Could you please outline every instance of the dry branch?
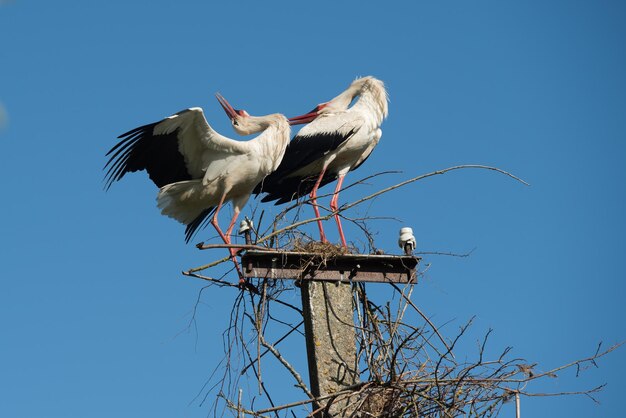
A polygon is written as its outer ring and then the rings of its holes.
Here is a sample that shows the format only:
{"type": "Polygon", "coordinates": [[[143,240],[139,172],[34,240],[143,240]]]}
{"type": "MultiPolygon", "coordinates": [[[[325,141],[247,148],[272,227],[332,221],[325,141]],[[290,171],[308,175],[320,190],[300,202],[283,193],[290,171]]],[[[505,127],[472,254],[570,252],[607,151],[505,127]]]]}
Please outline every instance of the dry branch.
{"type": "MultiPolygon", "coordinates": [[[[603,388],[599,386],[588,390],[553,393],[537,393],[529,390],[528,385],[537,380],[558,375],[562,371],[590,364],[621,346],[615,345],[603,351],[598,350],[591,356],[539,373],[523,359],[509,357],[512,350],[505,348],[496,358],[488,359],[485,353],[490,330],[482,340],[473,359],[466,353],[458,361],[453,352],[469,328],[471,321],[448,338],[411,300],[413,284],[403,288],[391,283],[395,296],[392,301],[375,302],[367,293],[364,284],[353,287],[356,306],[358,361],[361,382],[331,395],[315,399],[298,372],[278,349],[277,344],[298,334],[293,332],[301,325],[301,310],[285,300],[284,296],[293,294],[294,289],[279,281],[268,279],[254,279],[253,286],[261,291],[257,294],[240,291],[238,285],[196,273],[231,259],[225,258],[191,269],[183,273],[228,288],[236,288],[239,292],[231,313],[230,325],[225,334],[225,369],[218,396],[227,408],[236,412],[258,417],[290,411],[312,403],[326,407],[330,403],[346,399],[346,413],[354,417],[415,417],[496,416],[505,402],[524,396],[592,395],[603,388]],[[266,353],[270,353],[308,398],[275,406],[261,378],[261,364],[266,353]],[[251,369],[262,390],[273,405],[269,408],[244,407],[237,384],[238,378],[251,369]],[[271,344],[267,341],[266,334],[270,325],[290,328],[271,344]],[[299,314],[295,327],[289,319],[281,319],[276,311],[277,306],[289,308],[291,317],[295,309],[299,314]],[[242,353],[247,360],[238,371],[231,360],[242,353]]],[[[318,218],[300,219],[299,208],[311,201],[304,199],[283,210],[271,223],[271,227],[264,233],[259,233],[263,212],[258,218],[255,243],[251,245],[200,244],[199,249],[237,248],[242,249],[276,249],[279,255],[281,250],[297,247],[308,235],[299,228],[319,220],[327,220],[337,214],[359,226],[373,248],[373,236],[364,224],[368,218],[351,219],[345,215],[346,211],[391,191],[426,178],[461,169],[483,169],[503,174],[526,185],[525,181],[499,168],[481,165],[460,165],[417,176],[343,205],[335,212],[320,206],[329,213],[318,218]],[[284,226],[285,218],[290,211],[293,217],[284,226]]],[[[420,254],[467,257],[471,252],[466,254],[443,252],[424,252],[420,254]]],[[[343,189],[364,183],[370,176],[343,189]]]]}

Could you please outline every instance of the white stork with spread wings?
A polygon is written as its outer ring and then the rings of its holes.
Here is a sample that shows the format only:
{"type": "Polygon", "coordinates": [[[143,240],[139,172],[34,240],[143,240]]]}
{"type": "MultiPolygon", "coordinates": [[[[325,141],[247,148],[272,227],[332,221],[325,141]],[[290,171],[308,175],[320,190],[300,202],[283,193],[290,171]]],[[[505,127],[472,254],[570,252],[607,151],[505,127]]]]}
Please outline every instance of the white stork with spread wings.
{"type": "MultiPolygon", "coordinates": [[[[251,116],[243,110],[236,110],[218,93],[217,98],[231,120],[234,129],[241,135],[263,132],[249,141],[236,141],[219,134],[207,122],[201,108],[192,108],[181,111],[158,122],[142,126],[120,135],[121,141],[106,154],[111,157],[104,168],[108,170],[105,176],[106,189],[130,172],[146,170],[151,180],[160,188],[157,198],[157,204],[163,214],[173,218],[186,225],[186,243],[192,238],[199,228],[204,226],[209,219],[224,242],[230,244],[230,235],[240,211],[247,202],[255,186],[279,166],[290,137],[290,126],[288,121],[281,113],[258,117],[251,116]],[[219,227],[217,216],[222,206],[229,201],[233,204],[234,214],[225,233],[219,227]]],[[[235,251],[230,250],[236,265],[235,251]]]]}
{"type": "MultiPolygon", "coordinates": [[[[337,179],[337,183],[330,204],[331,211],[338,211],[338,198],[345,175],[360,166],[369,156],[381,138],[382,132],[380,127],[388,112],[388,97],[383,82],[373,77],[369,76],[357,79],[342,93],[330,101],[319,105],[307,114],[289,119],[291,125],[311,122],[301,129],[288,145],[282,162],[275,172],[266,177],[255,189],[255,193],[266,193],[262,202],[274,201],[279,204],[291,201],[309,193],[316,217],[320,217],[317,201],[317,189],[337,179]],[[355,98],[358,99],[350,106],[355,98]]],[[[339,215],[335,213],[335,219],[337,224],[342,245],[347,247],[339,215]]],[[[326,242],[321,220],[317,220],[321,241],[326,242]]]]}

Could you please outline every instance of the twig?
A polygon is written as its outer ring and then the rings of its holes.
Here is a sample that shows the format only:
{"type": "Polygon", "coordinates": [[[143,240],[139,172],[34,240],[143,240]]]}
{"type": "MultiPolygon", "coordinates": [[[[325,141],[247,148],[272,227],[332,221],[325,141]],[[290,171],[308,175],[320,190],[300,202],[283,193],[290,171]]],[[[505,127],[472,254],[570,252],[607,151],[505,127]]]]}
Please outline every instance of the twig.
{"type": "Polygon", "coordinates": [[[252,244],[205,244],[201,243],[196,246],[199,250],[214,249],[222,249],[235,248],[243,250],[271,250],[270,248],[252,244]]]}
{"type": "Polygon", "coordinates": [[[604,351],[600,353],[597,352],[592,356],[582,359],[573,361],[569,363],[550,370],[545,372],[529,376],[528,380],[535,380],[542,377],[549,375],[553,375],[560,371],[585,362],[591,362],[597,359],[602,357],[618,348],[626,342],[621,342],[616,344],[615,344],[604,351]]]}
{"type": "Polygon", "coordinates": [[[439,332],[437,328],[423,312],[409,299],[403,294],[395,283],[390,283],[395,290],[399,292],[402,297],[430,326],[438,337],[444,346],[452,356],[454,359],[454,354],[452,353],[450,348],[445,341],[439,332]]]}
{"type": "MultiPolygon", "coordinates": [[[[204,270],[209,268],[231,260],[231,256],[228,256],[223,258],[207,264],[194,268],[189,269],[186,273],[193,273],[204,270]]],[[[185,272],[182,273],[185,274],[185,272]]]]}
{"type": "Polygon", "coordinates": [[[304,400],[293,402],[276,407],[264,409],[256,411],[257,414],[261,414],[280,410],[308,404],[315,402],[318,402],[336,397],[340,395],[351,393],[357,390],[361,389],[365,387],[371,386],[371,383],[359,383],[354,385],[346,387],[345,389],[327,395],[321,396],[316,398],[314,397],[304,400]]]}
{"type": "Polygon", "coordinates": [[[304,383],[299,373],[295,370],[291,364],[287,362],[277,349],[266,341],[262,334],[259,334],[259,338],[262,345],[268,349],[276,358],[292,375],[298,384],[297,386],[301,388],[309,398],[314,398],[313,394],[309,390],[307,386],[304,383]]]}
{"type": "Polygon", "coordinates": [[[406,185],[432,176],[441,175],[454,170],[475,168],[473,169],[482,169],[495,171],[506,175],[527,186],[530,186],[527,182],[510,173],[495,167],[480,165],[469,164],[463,165],[455,166],[418,176],[381,190],[349,204],[342,206],[339,210],[347,210],[363,202],[374,198],[382,194],[406,185]]]}
{"type": "Polygon", "coordinates": [[[183,271],[182,273],[183,275],[198,278],[214,283],[224,286],[239,288],[237,284],[219,279],[212,278],[207,276],[200,275],[195,273],[191,273],[190,271],[183,271]]]}
{"type": "Polygon", "coordinates": [[[466,253],[455,253],[451,252],[429,251],[419,251],[413,253],[416,255],[426,255],[447,256],[463,258],[469,257],[473,252],[474,252],[475,248],[470,251],[466,253]]]}
{"type": "MultiPolygon", "coordinates": [[[[291,329],[284,335],[273,343],[273,347],[277,345],[285,339],[292,333],[298,329],[303,323],[304,325],[304,321],[301,321],[300,323],[291,329]]],[[[249,364],[243,367],[240,373],[241,374],[243,375],[252,365],[252,363],[249,364]]],[[[270,350],[266,348],[264,352],[260,354],[260,358],[264,357],[270,350]]]]}

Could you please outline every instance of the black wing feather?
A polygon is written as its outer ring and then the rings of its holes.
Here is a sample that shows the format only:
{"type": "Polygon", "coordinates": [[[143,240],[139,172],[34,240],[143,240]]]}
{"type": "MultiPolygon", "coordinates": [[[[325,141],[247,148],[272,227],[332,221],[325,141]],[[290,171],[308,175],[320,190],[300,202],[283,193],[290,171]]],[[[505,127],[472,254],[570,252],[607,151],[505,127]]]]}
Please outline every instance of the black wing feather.
{"type": "Polygon", "coordinates": [[[108,169],[105,175],[105,189],[109,189],[114,182],[123,178],[126,173],[146,170],[150,178],[159,188],[167,184],[192,179],[185,163],[184,157],[178,150],[178,129],[168,134],[154,135],[154,128],[161,122],[156,122],[133,129],[119,136],[121,141],[109,150],[106,156],[111,156],[103,169],[108,169]]]}
{"type": "MultiPolygon", "coordinates": [[[[292,177],[292,173],[307,165],[312,163],[338,148],[342,144],[353,136],[357,129],[355,128],[344,134],[340,134],[336,132],[302,136],[296,135],[287,147],[282,161],[277,170],[269,175],[255,187],[253,194],[267,193],[261,201],[265,202],[278,200],[277,204],[285,203],[311,192],[319,174],[303,177],[292,177]]],[[[336,173],[327,173],[323,178],[320,187],[324,186],[337,178],[336,173]]]]}
{"type": "MultiPolygon", "coordinates": [[[[305,177],[294,177],[287,179],[282,184],[282,189],[269,192],[262,198],[262,202],[268,202],[275,201],[276,205],[287,203],[300,197],[308,195],[312,191],[319,174],[318,175],[305,177]]],[[[320,188],[331,182],[335,181],[338,177],[336,173],[325,173],[325,174],[320,183],[320,188]]]]}
{"type": "Polygon", "coordinates": [[[213,214],[216,208],[214,207],[210,207],[206,209],[199,215],[190,223],[186,226],[185,233],[185,242],[188,243],[196,234],[200,230],[207,226],[210,221],[209,219],[213,214]]]}

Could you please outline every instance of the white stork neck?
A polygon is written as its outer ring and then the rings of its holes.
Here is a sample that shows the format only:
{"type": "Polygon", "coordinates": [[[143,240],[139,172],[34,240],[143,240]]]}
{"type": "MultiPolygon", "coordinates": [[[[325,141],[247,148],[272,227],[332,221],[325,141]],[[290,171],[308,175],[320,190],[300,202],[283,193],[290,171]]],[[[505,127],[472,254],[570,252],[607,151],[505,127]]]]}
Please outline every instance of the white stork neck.
{"type": "Polygon", "coordinates": [[[281,161],[290,139],[291,132],[289,123],[285,116],[281,114],[273,114],[265,117],[267,126],[265,130],[254,140],[257,143],[261,153],[267,157],[267,164],[263,169],[267,175],[276,170],[281,161]]]}
{"type": "Polygon", "coordinates": [[[368,77],[359,90],[358,94],[359,98],[352,107],[355,111],[361,109],[365,109],[374,115],[378,126],[388,114],[388,100],[387,93],[382,82],[372,77],[368,77]]]}
{"type": "Polygon", "coordinates": [[[388,98],[383,82],[373,77],[367,76],[356,80],[343,92],[327,103],[327,106],[322,110],[322,114],[330,114],[348,111],[363,111],[373,116],[372,120],[376,125],[380,125],[388,112],[388,98]],[[352,101],[358,97],[357,101],[349,108],[352,101]]]}

